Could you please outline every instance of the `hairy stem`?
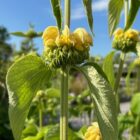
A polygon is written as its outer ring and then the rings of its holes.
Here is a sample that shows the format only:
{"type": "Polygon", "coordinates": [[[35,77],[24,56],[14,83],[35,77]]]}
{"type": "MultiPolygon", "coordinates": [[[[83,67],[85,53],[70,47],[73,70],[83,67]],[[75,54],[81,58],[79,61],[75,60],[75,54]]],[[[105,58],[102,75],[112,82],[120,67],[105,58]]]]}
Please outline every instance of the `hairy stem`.
{"type": "Polygon", "coordinates": [[[68,140],[68,72],[69,72],[68,68],[64,68],[66,69],[62,69],[61,80],[61,102],[60,100],[61,104],[61,109],[60,124],[60,140],[68,140]]]}

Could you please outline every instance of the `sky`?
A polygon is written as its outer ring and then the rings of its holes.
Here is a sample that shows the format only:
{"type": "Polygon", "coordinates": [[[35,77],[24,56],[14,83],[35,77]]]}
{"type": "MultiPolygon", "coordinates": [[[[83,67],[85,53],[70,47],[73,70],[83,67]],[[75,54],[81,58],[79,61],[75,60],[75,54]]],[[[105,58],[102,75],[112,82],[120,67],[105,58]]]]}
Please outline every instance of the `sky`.
{"type": "MultiPolygon", "coordinates": [[[[30,23],[34,24],[36,32],[37,31],[42,31],[48,26],[56,25],[56,22],[54,17],[53,16],[51,7],[50,2],[50,0],[0,0],[0,25],[1,25],[5,26],[8,30],[9,32],[22,31],[27,31],[29,28],[29,23],[30,23]]],[[[92,6],[93,10],[94,26],[94,45],[91,49],[90,51],[91,55],[97,55],[104,56],[109,53],[112,49],[111,48],[111,39],[109,38],[108,29],[108,21],[107,17],[108,13],[107,14],[108,4],[108,0],[93,0],[92,6]]],[[[78,27],[83,27],[87,29],[90,32],[83,6],[82,1],[83,0],[71,0],[71,31],[72,31],[78,27]]],[[[11,36],[10,43],[16,44],[16,48],[18,49],[21,41],[24,38],[22,38],[11,36]]],[[[38,48],[40,54],[42,52],[43,48],[42,40],[43,39],[39,38],[34,40],[37,48],[38,48]]],[[[133,28],[134,28],[140,31],[140,14],[138,14],[137,18],[135,21],[133,28]]],[[[123,27],[124,23],[124,15],[122,11],[120,25],[118,26],[123,27]]],[[[63,6],[62,4],[62,8],[63,10],[63,6]]]]}

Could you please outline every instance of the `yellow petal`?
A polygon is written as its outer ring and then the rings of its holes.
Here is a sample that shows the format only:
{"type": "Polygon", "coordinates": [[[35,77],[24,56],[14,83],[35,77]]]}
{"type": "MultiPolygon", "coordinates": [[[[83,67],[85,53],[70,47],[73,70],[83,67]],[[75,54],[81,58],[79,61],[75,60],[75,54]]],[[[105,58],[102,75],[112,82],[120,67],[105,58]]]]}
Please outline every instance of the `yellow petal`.
{"type": "Polygon", "coordinates": [[[47,27],[43,33],[42,37],[44,40],[45,41],[49,39],[54,39],[54,41],[59,34],[59,31],[57,27],[55,26],[50,26],[48,27],[47,27]]]}
{"type": "Polygon", "coordinates": [[[67,37],[69,37],[70,33],[70,31],[67,25],[65,25],[64,30],[62,32],[63,35],[67,37]]]}
{"type": "Polygon", "coordinates": [[[124,33],[123,29],[119,28],[118,29],[117,28],[113,34],[114,36],[123,34],[124,33]]]}
{"type": "Polygon", "coordinates": [[[56,44],[54,40],[52,39],[48,39],[48,40],[44,42],[44,46],[51,48],[57,47],[56,46],[56,44]]]}
{"type": "Polygon", "coordinates": [[[92,45],[93,42],[92,39],[91,35],[83,28],[79,28],[75,30],[74,33],[75,34],[77,35],[83,44],[83,45],[88,46],[92,45]]]}

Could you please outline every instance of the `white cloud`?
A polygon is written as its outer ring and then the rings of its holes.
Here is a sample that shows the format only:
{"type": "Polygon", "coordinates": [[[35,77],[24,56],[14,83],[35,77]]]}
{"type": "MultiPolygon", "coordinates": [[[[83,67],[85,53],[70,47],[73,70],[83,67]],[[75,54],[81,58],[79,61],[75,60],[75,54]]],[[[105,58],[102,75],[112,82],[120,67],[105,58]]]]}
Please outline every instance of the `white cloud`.
{"type": "MultiPolygon", "coordinates": [[[[95,2],[94,1],[92,5],[93,11],[94,12],[101,12],[105,10],[107,10],[108,2],[108,0],[99,0],[95,2]]],[[[84,9],[82,5],[79,6],[81,7],[77,7],[74,9],[72,9],[72,19],[75,20],[85,18],[86,14],[85,16],[85,12],[84,9]]]]}

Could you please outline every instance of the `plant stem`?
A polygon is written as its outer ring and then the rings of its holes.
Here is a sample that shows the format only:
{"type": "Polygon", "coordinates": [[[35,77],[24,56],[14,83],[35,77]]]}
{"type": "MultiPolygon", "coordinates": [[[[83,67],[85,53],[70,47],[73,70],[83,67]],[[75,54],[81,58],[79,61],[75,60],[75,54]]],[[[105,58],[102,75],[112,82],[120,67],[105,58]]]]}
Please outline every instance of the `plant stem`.
{"type": "MultiPolygon", "coordinates": [[[[114,88],[115,93],[116,97],[117,106],[118,112],[120,111],[119,98],[119,94],[117,93],[118,91],[120,81],[122,74],[123,66],[125,59],[126,54],[123,52],[121,52],[120,56],[120,60],[118,72],[115,83],[114,88]]],[[[125,26],[127,24],[127,20],[129,9],[129,1],[128,0],[124,0],[124,5],[125,19],[125,26]]]]}
{"type": "Polygon", "coordinates": [[[126,54],[122,52],[121,52],[120,56],[120,60],[119,67],[116,79],[114,87],[115,94],[116,96],[116,100],[118,112],[120,111],[120,107],[119,102],[120,102],[119,99],[119,94],[117,93],[118,91],[119,86],[121,77],[122,75],[123,66],[126,54]]]}
{"type": "Polygon", "coordinates": [[[70,27],[70,17],[71,13],[70,15],[70,9],[71,5],[70,0],[65,0],[65,14],[64,21],[64,25],[68,25],[66,26],[70,27]]]}
{"type": "Polygon", "coordinates": [[[60,140],[68,140],[68,72],[69,72],[68,68],[64,68],[66,69],[62,69],[61,80],[61,101],[60,99],[61,105],[61,109],[60,124],[60,140]]]}
{"type": "MultiPolygon", "coordinates": [[[[60,140],[68,140],[68,82],[69,68],[67,67],[63,68],[62,69],[61,84],[61,97],[60,101],[61,107],[60,125],[60,140]]],[[[70,0],[65,0],[64,3],[65,1],[64,12],[65,10],[64,25],[68,25],[66,26],[70,27],[70,9],[71,5],[70,4],[70,0]]]]}
{"type": "Polygon", "coordinates": [[[44,101],[40,100],[39,105],[39,124],[40,130],[42,128],[43,124],[43,109],[42,111],[43,107],[43,102],[44,101]]]}
{"type": "Polygon", "coordinates": [[[39,109],[39,124],[40,130],[42,128],[42,124],[43,120],[42,121],[43,116],[42,113],[42,109],[39,109]]]}

